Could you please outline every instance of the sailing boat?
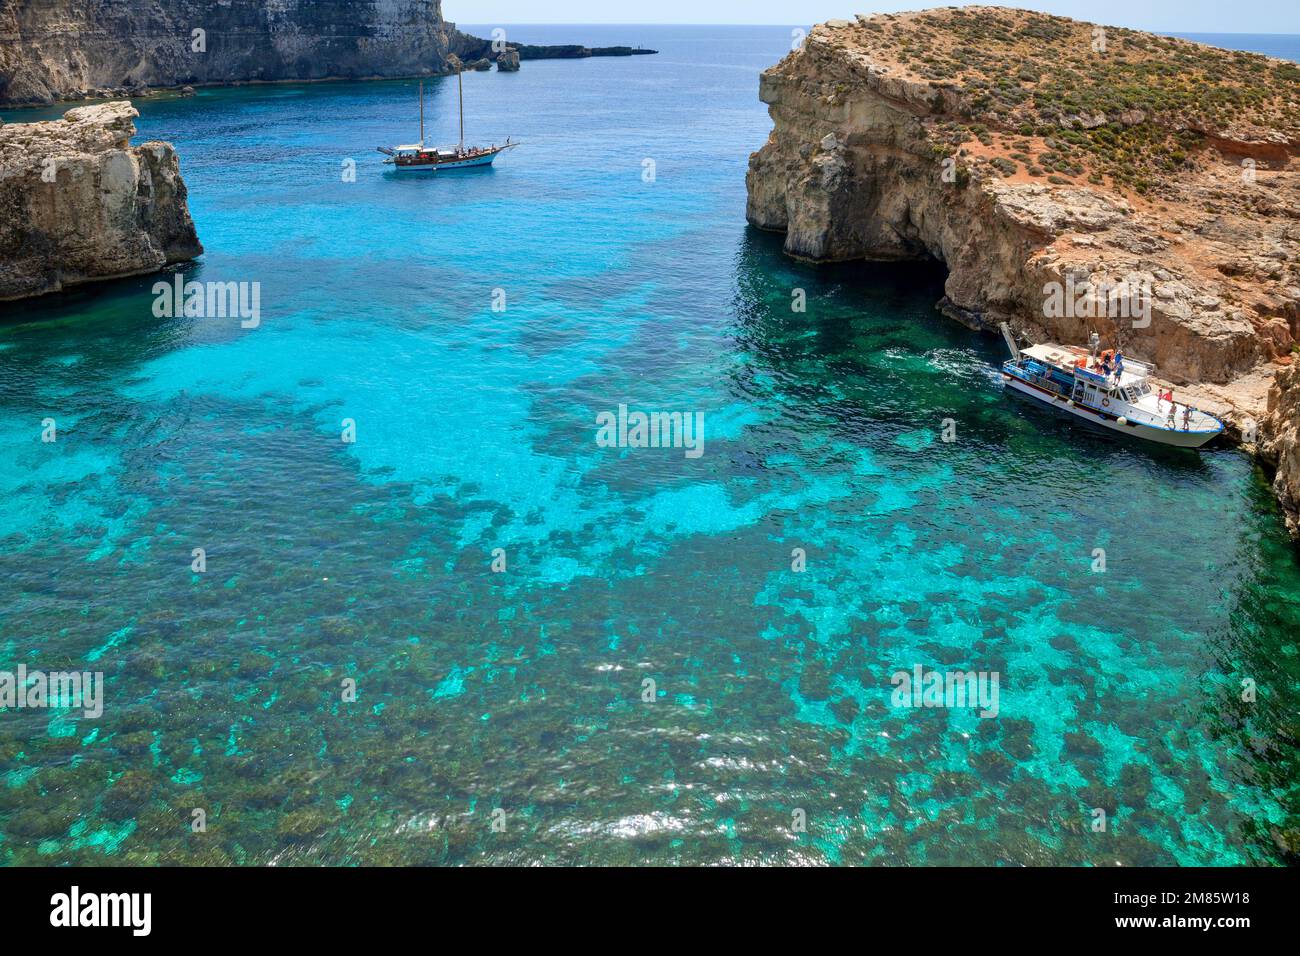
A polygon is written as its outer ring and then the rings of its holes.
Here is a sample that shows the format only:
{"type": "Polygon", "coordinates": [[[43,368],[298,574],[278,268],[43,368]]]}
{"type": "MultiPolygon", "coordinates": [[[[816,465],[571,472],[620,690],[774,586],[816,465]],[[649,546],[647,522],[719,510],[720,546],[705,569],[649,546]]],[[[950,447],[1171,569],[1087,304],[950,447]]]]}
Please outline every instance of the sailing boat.
{"type": "Polygon", "coordinates": [[[488,147],[466,147],[464,142],[463,82],[460,68],[457,72],[460,116],[460,142],[455,147],[424,147],[423,80],[419,82],[420,124],[420,143],[377,148],[387,156],[383,163],[393,165],[398,172],[448,170],[490,166],[498,154],[517,145],[509,139],[501,146],[494,144],[488,147]]]}

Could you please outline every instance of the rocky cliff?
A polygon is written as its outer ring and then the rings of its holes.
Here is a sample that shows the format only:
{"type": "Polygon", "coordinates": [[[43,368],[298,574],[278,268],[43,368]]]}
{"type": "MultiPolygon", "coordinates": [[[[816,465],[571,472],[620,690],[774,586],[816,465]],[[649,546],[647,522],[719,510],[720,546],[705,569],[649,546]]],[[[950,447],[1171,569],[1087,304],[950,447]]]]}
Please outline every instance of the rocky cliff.
{"type": "MultiPolygon", "coordinates": [[[[973,326],[989,328],[1004,320],[1029,339],[1082,343],[1092,328],[1136,357],[1155,362],[1160,375],[1192,399],[1227,416],[1236,432],[1264,419],[1273,373],[1291,363],[1300,327],[1300,79],[1297,64],[1128,30],[996,7],[936,10],[829,22],[813,29],[801,47],[760,76],[760,93],[775,123],[768,141],[749,161],[747,216],[754,226],[784,232],[787,252],[811,259],[934,259],[948,267],[944,311],[973,326]]],[[[1295,374],[1282,379],[1272,407],[1294,411],[1295,374]]],[[[1265,421],[1266,437],[1285,433],[1276,415],[1265,421]]],[[[1290,479],[1284,466],[1278,480],[1300,490],[1300,467],[1290,479]]]]}
{"type": "Polygon", "coordinates": [[[1263,438],[1259,448],[1262,459],[1274,470],[1273,489],[1283,509],[1289,530],[1295,538],[1300,539],[1300,364],[1294,364],[1278,373],[1269,394],[1269,411],[1262,428],[1263,438]]]}
{"type": "Polygon", "coordinates": [[[60,121],[0,125],[0,300],[43,294],[82,282],[150,272],[202,253],[187,206],[187,194],[173,146],[162,141],[130,146],[137,112],[128,101],[70,109],[60,121]]]}
{"type": "Polygon", "coordinates": [[[467,39],[442,17],[440,0],[117,0],[46,0],[40,3],[5,2],[0,17],[0,103],[42,103],[89,94],[104,88],[138,90],[150,87],[242,81],[414,75],[441,72],[447,56],[467,39]]]}
{"type": "MultiPolygon", "coordinates": [[[[43,0],[37,3],[0,0],[0,104],[39,104],[118,91],[137,93],[149,88],[243,82],[415,76],[448,73],[453,56],[465,61],[499,58],[490,41],[464,34],[443,18],[440,0],[83,0],[43,0]]],[[[537,47],[508,44],[524,59],[654,52],[629,48],[537,47]]],[[[518,60],[511,54],[506,69],[514,69],[518,60]]]]}

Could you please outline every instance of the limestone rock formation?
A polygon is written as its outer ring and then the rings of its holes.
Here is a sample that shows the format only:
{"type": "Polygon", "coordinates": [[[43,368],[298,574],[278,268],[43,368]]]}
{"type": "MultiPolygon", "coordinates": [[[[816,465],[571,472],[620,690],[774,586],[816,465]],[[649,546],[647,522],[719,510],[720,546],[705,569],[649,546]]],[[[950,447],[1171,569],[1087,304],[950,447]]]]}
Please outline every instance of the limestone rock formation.
{"type": "Polygon", "coordinates": [[[0,300],[37,295],[87,281],[152,272],[168,264],[192,259],[203,252],[187,207],[187,193],[173,146],[162,141],[133,146],[129,144],[137,111],[127,101],[70,109],[60,121],[0,125],[0,300]]]}
{"type": "Polygon", "coordinates": [[[520,56],[518,51],[512,48],[508,48],[497,56],[496,62],[498,71],[505,72],[517,72],[520,68],[520,56]]]}
{"type": "MultiPolygon", "coordinates": [[[[756,227],[784,232],[788,253],[813,260],[933,259],[948,267],[943,311],[973,326],[989,328],[1004,320],[1030,340],[1083,343],[1093,328],[1137,358],[1154,362],[1162,378],[1201,398],[1237,432],[1264,418],[1269,379],[1292,361],[1300,330],[1300,67],[1288,62],[1052,16],[995,8],[956,8],[828,22],[813,29],[802,46],[760,76],[760,95],[775,122],[768,142],[749,159],[747,217],[756,227]],[[1133,89],[1146,89],[1150,100],[1134,99],[1133,89]]],[[[1280,437],[1296,404],[1280,397],[1266,433],[1280,437]]]]}
{"type": "Polygon", "coordinates": [[[374,0],[352,3],[322,3],[303,0],[241,0],[237,3],[202,0],[124,0],[110,4],[68,0],[45,0],[36,4],[6,3],[0,10],[0,103],[46,103],[108,89],[137,91],[151,87],[270,80],[429,75],[442,72],[445,56],[465,43],[477,43],[443,18],[440,0],[374,0]]]}
{"type": "Polygon", "coordinates": [[[1262,429],[1264,438],[1260,451],[1264,461],[1274,469],[1273,489],[1283,508],[1289,529],[1294,537],[1300,538],[1300,364],[1294,364],[1278,373],[1269,394],[1269,410],[1262,429]]]}
{"type": "MultiPolygon", "coordinates": [[[[337,78],[429,76],[451,73],[449,58],[452,54],[467,62],[499,57],[489,41],[463,33],[443,17],[440,0],[147,0],[116,0],[110,3],[85,0],[42,0],[34,2],[0,2],[0,104],[39,104],[88,96],[135,95],[154,87],[337,78]]],[[[524,58],[619,55],[654,52],[633,48],[529,47],[509,46],[524,58]]]]}

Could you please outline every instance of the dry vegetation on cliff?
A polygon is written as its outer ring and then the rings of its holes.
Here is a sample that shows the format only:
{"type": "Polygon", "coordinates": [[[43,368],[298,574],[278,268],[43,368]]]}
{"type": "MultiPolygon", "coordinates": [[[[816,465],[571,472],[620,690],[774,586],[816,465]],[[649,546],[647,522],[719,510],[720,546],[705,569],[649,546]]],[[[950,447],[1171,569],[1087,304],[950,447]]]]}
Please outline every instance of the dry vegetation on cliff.
{"type": "Polygon", "coordinates": [[[1030,12],[992,7],[969,7],[880,16],[865,20],[854,31],[850,46],[897,74],[959,92],[958,120],[949,133],[954,144],[978,139],[989,145],[999,136],[1010,172],[1022,166],[1030,176],[1116,184],[1141,194],[1173,190],[1178,174],[1198,165],[1203,147],[1240,145],[1284,162],[1300,139],[1300,66],[1252,53],[1225,50],[1183,40],[1030,12]]]}
{"type": "MultiPolygon", "coordinates": [[[[880,236],[866,235],[879,226],[834,222],[855,210],[852,184],[860,178],[872,196],[902,162],[933,184],[940,164],[949,162],[958,190],[986,196],[997,182],[995,204],[1002,217],[1040,235],[1036,251],[1096,271],[1109,251],[1111,266],[1147,271],[1176,301],[1167,311],[1205,341],[1218,339],[1219,360],[1180,341],[1181,355],[1163,354],[1168,372],[1185,381],[1228,381],[1262,358],[1289,363],[1300,331],[1300,179],[1290,165],[1300,150],[1300,67],[1291,62],[1021,10],[974,6],[833,21],[814,29],[804,46],[764,74],[764,89],[778,127],[752,165],[750,220],[767,227],[789,229],[790,209],[760,209],[798,193],[814,198],[799,174],[769,197],[759,168],[801,146],[784,138],[811,126],[809,148],[833,129],[841,151],[788,159],[787,172],[837,169],[836,188],[846,192],[829,212],[833,230],[803,229],[796,211],[789,251],[815,258],[936,256],[957,270],[954,234],[970,232],[966,225],[936,231],[940,216],[916,214],[932,197],[919,198],[880,236]]],[[[1022,312],[1034,302],[1002,303],[971,290],[951,297],[964,310],[1022,312]]],[[[900,181],[881,207],[896,216],[907,189],[900,181]]],[[[980,205],[950,191],[937,206],[943,209],[980,205]]]]}

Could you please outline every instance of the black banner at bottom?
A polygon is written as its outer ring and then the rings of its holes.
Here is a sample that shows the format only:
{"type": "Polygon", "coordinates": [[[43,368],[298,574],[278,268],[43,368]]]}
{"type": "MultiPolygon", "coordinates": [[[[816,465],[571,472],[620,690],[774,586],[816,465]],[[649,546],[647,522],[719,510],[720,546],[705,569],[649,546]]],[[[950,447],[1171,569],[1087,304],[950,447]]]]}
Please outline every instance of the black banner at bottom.
{"type": "Polygon", "coordinates": [[[838,911],[860,938],[874,940],[930,938],[943,926],[967,933],[996,924],[1001,938],[1019,926],[1036,931],[1048,924],[1059,938],[1074,940],[1099,937],[1186,940],[1193,935],[1227,945],[1257,931],[1277,933],[1294,924],[1295,871],[1282,869],[876,869],[775,872],[769,870],[535,869],[56,869],[0,870],[0,908],[8,937],[77,935],[79,945],[97,938],[129,944],[209,944],[286,941],[335,945],[374,940],[376,929],[419,931],[434,922],[463,921],[464,929],[489,927],[495,944],[515,933],[521,938],[610,939],[609,932],[653,931],[656,923],[690,918],[695,938],[748,936],[804,915],[831,933],[838,911]]]}

